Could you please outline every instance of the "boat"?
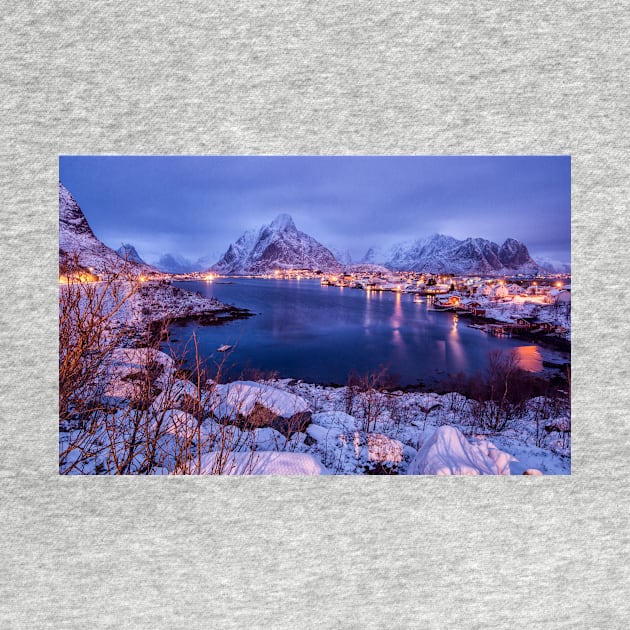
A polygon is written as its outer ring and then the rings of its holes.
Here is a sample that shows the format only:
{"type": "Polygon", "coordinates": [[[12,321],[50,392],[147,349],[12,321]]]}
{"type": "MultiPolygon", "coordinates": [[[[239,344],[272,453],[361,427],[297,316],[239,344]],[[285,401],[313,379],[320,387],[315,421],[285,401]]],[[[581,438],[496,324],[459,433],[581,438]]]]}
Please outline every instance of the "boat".
{"type": "Polygon", "coordinates": [[[222,352],[226,352],[226,351],[231,349],[232,347],[231,345],[225,344],[223,345],[221,345],[218,349],[217,347],[217,351],[222,352]]]}

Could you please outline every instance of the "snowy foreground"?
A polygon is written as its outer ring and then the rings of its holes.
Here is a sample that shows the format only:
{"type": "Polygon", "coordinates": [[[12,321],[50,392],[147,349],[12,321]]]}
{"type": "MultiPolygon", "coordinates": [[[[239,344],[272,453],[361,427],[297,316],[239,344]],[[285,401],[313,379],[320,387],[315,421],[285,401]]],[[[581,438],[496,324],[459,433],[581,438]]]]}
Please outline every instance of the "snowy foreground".
{"type": "Polygon", "coordinates": [[[414,474],[444,475],[570,474],[570,429],[568,411],[541,397],[525,403],[500,431],[489,431],[477,418],[474,402],[454,393],[442,395],[333,388],[286,380],[260,382],[246,381],[219,384],[209,380],[195,383],[182,377],[170,356],[153,349],[115,349],[98,377],[99,404],[90,412],[60,426],[60,472],[70,474],[205,474],[244,475],[414,474]]]}

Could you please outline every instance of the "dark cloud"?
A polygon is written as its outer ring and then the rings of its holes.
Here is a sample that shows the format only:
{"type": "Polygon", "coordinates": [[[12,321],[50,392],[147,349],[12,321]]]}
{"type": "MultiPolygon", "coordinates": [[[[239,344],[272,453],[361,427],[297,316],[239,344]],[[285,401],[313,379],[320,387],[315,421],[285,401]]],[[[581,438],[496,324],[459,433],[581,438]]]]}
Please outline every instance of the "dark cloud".
{"type": "Polygon", "coordinates": [[[165,253],[188,257],[216,259],[244,230],[270,221],[281,211],[292,215],[298,227],[330,247],[349,251],[357,259],[372,245],[385,246],[439,232],[457,237],[478,236],[501,242],[509,236],[524,241],[533,254],[568,262],[570,258],[570,158],[566,156],[390,156],[320,156],[208,156],[204,157],[152,156],[61,156],[60,178],[78,200],[97,236],[115,249],[123,242],[132,242],[146,260],[156,260],[165,253]]]}

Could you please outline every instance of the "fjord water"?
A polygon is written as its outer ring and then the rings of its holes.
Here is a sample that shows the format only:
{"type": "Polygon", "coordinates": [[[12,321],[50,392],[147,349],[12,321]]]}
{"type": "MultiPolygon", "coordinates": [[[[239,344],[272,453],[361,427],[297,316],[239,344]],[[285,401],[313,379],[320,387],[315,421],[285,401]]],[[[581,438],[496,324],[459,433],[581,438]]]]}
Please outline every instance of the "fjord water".
{"type": "Polygon", "coordinates": [[[468,326],[469,320],[450,313],[432,311],[427,301],[415,302],[412,295],[389,292],[368,292],[355,289],[323,286],[316,280],[235,279],[179,283],[181,287],[241,308],[246,308],[257,314],[247,319],[232,321],[219,326],[201,326],[197,323],[175,324],[171,327],[170,351],[180,352],[195,330],[201,356],[212,366],[223,362],[222,378],[236,379],[251,370],[276,373],[280,378],[293,378],[315,383],[345,383],[350,373],[366,374],[384,367],[398,376],[399,385],[433,384],[457,373],[471,374],[485,370],[489,351],[516,349],[523,368],[533,371],[542,370],[542,355],[539,348],[514,339],[496,338],[468,326]],[[224,343],[233,347],[228,353],[217,352],[224,343]]]}

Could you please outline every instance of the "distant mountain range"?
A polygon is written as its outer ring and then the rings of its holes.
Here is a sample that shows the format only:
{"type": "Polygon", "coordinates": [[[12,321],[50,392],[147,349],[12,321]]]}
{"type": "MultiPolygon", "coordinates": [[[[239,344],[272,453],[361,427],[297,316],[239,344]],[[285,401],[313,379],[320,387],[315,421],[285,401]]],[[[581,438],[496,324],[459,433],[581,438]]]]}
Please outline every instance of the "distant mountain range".
{"type": "MultiPolygon", "coordinates": [[[[211,269],[227,274],[264,274],[283,269],[308,269],[313,271],[336,272],[348,266],[356,270],[384,268],[401,271],[414,271],[438,274],[498,275],[519,273],[534,274],[542,271],[570,272],[570,265],[546,261],[542,265],[532,259],[525,244],[510,237],[502,245],[480,238],[456,239],[450,236],[435,234],[425,238],[398,244],[386,250],[370,248],[362,259],[353,265],[349,251],[337,251],[337,256],[313,237],[298,230],[289,214],[280,214],[269,224],[246,232],[228,248],[211,269]]],[[[144,262],[132,244],[125,243],[115,252],[96,238],[79,206],[68,190],[59,183],[59,247],[61,268],[76,257],[80,266],[100,274],[120,268],[124,260],[145,272],[156,272],[156,268],[171,273],[187,273],[201,270],[205,267],[203,259],[192,262],[180,256],[164,254],[154,267],[144,262]]]]}
{"type": "Polygon", "coordinates": [[[543,267],[532,259],[525,244],[510,237],[501,245],[482,238],[467,238],[463,240],[440,234],[435,234],[425,238],[395,245],[385,253],[380,253],[372,247],[366,254],[362,262],[379,263],[393,270],[417,271],[438,274],[443,273],[466,274],[497,274],[520,273],[530,274],[539,272],[543,267]]]}
{"type": "MultiPolygon", "coordinates": [[[[526,246],[516,239],[509,238],[501,245],[482,238],[470,238],[460,240],[445,235],[435,234],[426,238],[396,245],[386,251],[370,248],[359,264],[380,265],[392,270],[425,272],[437,274],[443,273],[493,275],[519,273],[531,274],[541,271],[543,267],[532,259],[526,246]]],[[[284,214],[278,216],[271,224],[244,233],[235,243],[231,244],[214,268],[224,273],[269,273],[277,269],[296,268],[327,271],[334,271],[353,262],[348,251],[337,252],[337,256],[312,237],[297,230],[291,216],[284,214]]]]}
{"type": "Polygon", "coordinates": [[[169,253],[161,256],[153,265],[160,270],[168,273],[177,274],[186,274],[207,269],[209,262],[208,258],[201,258],[194,261],[179,255],[174,255],[169,253]]]}
{"type": "Polygon", "coordinates": [[[269,273],[279,269],[304,269],[328,271],[340,269],[341,265],[336,259],[331,251],[312,237],[298,230],[290,216],[286,214],[280,214],[269,224],[246,232],[230,246],[213,268],[223,273],[234,274],[241,273],[254,274],[269,273]]]}

